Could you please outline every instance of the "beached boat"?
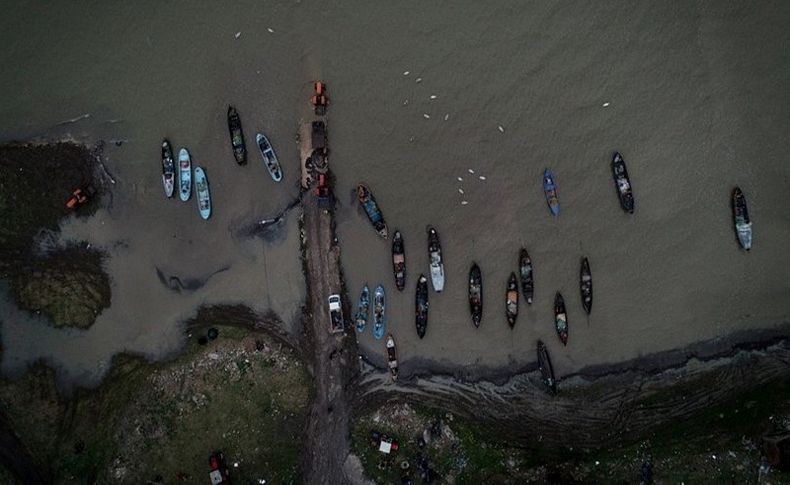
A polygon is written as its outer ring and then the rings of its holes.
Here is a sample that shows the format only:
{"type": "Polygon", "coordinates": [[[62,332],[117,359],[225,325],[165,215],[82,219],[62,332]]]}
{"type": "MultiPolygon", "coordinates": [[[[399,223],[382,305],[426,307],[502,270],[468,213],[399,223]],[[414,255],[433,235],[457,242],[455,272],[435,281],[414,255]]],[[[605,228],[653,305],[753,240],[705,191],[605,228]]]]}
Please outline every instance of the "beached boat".
{"type": "Polygon", "coordinates": [[[613,156],[612,165],[612,169],[615,185],[622,209],[629,213],[634,213],[634,199],[630,181],[624,160],[618,152],[615,152],[613,156]]]}
{"type": "Polygon", "coordinates": [[[168,140],[164,139],[162,143],[162,177],[164,189],[166,197],[170,198],[173,196],[175,181],[175,166],[173,154],[171,146],[168,140]]]}
{"type": "Polygon", "coordinates": [[[507,321],[512,329],[515,325],[518,313],[518,281],[515,273],[511,273],[507,286],[506,297],[506,306],[505,306],[507,321]]]}
{"type": "Polygon", "coordinates": [[[438,232],[432,227],[428,227],[428,248],[430,263],[430,270],[432,286],[437,293],[440,293],[443,289],[445,281],[443,261],[442,252],[438,232]]]}
{"type": "Polygon", "coordinates": [[[371,223],[378,234],[378,235],[387,240],[388,234],[388,229],[386,223],[380,210],[369,188],[363,184],[359,184],[357,188],[357,194],[359,202],[363,207],[371,223]]]}
{"type": "Polygon", "coordinates": [[[482,318],[483,304],[483,300],[482,277],[480,267],[475,263],[473,263],[470,269],[469,276],[469,300],[470,312],[472,317],[472,321],[475,327],[479,327],[482,318]]]}
{"type": "Polygon", "coordinates": [[[393,236],[392,252],[393,260],[393,268],[397,290],[402,291],[405,286],[406,271],[404,245],[403,239],[400,231],[396,230],[393,236]]]}
{"type": "Polygon", "coordinates": [[[179,196],[182,201],[188,201],[191,196],[192,178],[191,158],[189,153],[186,148],[181,148],[179,152],[179,196]]]}
{"type": "Polygon", "coordinates": [[[560,206],[558,198],[556,183],[553,172],[548,168],[544,169],[543,185],[546,199],[550,210],[553,215],[557,216],[560,211],[560,206]]]}
{"type": "Polygon", "coordinates": [[[394,339],[391,334],[387,336],[386,342],[386,346],[389,370],[393,381],[396,381],[398,377],[398,369],[397,350],[395,344],[394,339]]]}
{"type": "Polygon", "coordinates": [[[369,285],[365,284],[361,291],[358,303],[358,309],[355,316],[356,328],[360,333],[364,331],[367,321],[369,313],[370,297],[369,285]]]}
{"type": "Polygon", "coordinates": [[[375,290],[374,295],[373,318],[374,325],[373,326],[373,334],[376,339],[381,339],[384,335],[386,322],[385,309],[385,291],[382,285],[378,285],[375,290]]]}
{"type": "Polygon", "coordinates": [[[259,133],[256,136],[256,142],[258,146],[264,163],[272,178],[276,182],[280,182],[283,178],[281,167],[273,148],[265,134],[259,133]]]}
{"type": "Polygon", "coordinates": [[[534,284],[533,265],[526,249],[522,247],[519,257],[519,266],[522,292],[527,303],[531,305],[532,303],[534,292],[534,284]]]}
{"type": "Polygon", "coordinates": [[[202,218],[206,220],[211,216],[211,202],[208,182],[204,170],[200,167],[195,167],[195,186],[197,194],[197,199],[199,211],[202,218]]]}
{"type": "Polygon", "coordinates": [[[585,311],[589,316],[591,311],[593,294],[592,279],[589,263],[586,257],[582,259],[580,273],[580,285],[582,304],[585,311]]]}
{"type": "Polygon", "coordinates": [[[240,118],[236,110],[232,105],[228,107],[227,117],[230,137],[234,158],[239,165],[244,165],[246,162],[246,147],[240,118]]]}
{"type": "Polygon", "coordinates": [[[556,381],[553,369],[546,345],[540,340],[537,341],[537,354],[539,367],[543,381],[547,387],[551,395],[556,394],[557,390],[556,381]]]}
{"type": "Polygon", "coordinates": [[[554,308],[555,318],[555,327],[560,340],[565,345],[567,345],[568,335],[568,326],[567,315],[564,300],[561,294],[557,291],[555,298],[554,308]]]}
{"type": "Polygon", "coordinates": [[[736,186],[733,191],[732,196],[732,208],[736,233],[740,244],[745,250],[750,251],[752,244],[752,223],[749,216],[745,197],[740,188],[736,186]]]}
{"type": "Polygon", "coordinates": [[[428,287],[427,278],[422,274],[420,274],[416,288],[415,301],[416,327],[419,338],[423,338],[427,330],[429,302],[428,287]]]}

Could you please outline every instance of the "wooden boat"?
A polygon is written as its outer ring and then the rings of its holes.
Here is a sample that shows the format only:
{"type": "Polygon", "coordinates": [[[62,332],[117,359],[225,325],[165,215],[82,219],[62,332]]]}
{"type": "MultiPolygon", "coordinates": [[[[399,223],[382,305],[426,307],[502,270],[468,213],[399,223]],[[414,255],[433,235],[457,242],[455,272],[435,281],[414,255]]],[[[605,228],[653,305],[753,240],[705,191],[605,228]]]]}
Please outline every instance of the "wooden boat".
{"type": "Polygon", "coordinates": [[[589,315],[591,311],[593,294],[592,279],[588,260],[585,256],[582,260],[580,272],[580,285],[582,305],[586,313],[589,315]]]}
{"type": "Polygon", "coordinates": [[[479,266],[474,262],[470,269],[469,276],[469,298],[470,312],[472,317],[472,321],[475,327],[479,327],[482,318],[483,304],[482,276],[479,266]]]}
{"type": "Polygon", "coordinates": [[[229,106],[228,109],[227,115],[229,131],[233,153],[236,161],[240,165],[246,164],[246,147],[240,118],[236,110],[233,106],[229,106]]]}
{"type": "Polygon", "coordinates": [[[370,300],[370,293],[368,285],[366,283],[361,291],[358,303],[358,309],[355,316],[356,328],[359,333],[364,331],[368,319],[370,300]]]}
{"type": "Polygon", "coordinates": [[[515,325],[518,313],[518,281],[515,273],[512,272],[508,281],[506,295],[505,307],[507,320],[512,329],[515,325]]]}
{"type": "Polygon", "coordinates": [[[392,250],[394,275],[397,289],[402,292],[405,286],[406,271],[404,245],[403,239],[400,231],[396,230],[393,236],[392,250]]]}
{"type": "Polygon", "coordinates": [[[752,223],[749,216],[745,197],[740,188],[736,186],[733,191],[732,196],[732,209],[736,233],[740,244],[746,251],[750,251],[752,244],[752,223]]]}
{"type": "Polygon", "coordinates": [[[543,184],[545,196],[551,213],[556,216],[559,215],[560,209],[556,184],[553,172],[548,167],[544,171],[543,184]]]}
{"type": "Polygon", "coordinates": [[[359,184],[357,190],[358,200],[363,207],[371,223],[378,234],[378,235],[387,240],[388,234],[388,229],[386,223],[380,210],[369,188],[363,184],[359,184]]]}
{"type": "Polygon", "coordinates": [[[634,213],[634,198],[630,181],[624,160],[618,152],[615,152],[613,156],[612,165],[612,170],[616,189],[621,206],[623,210],[629,213],[634,213]]]}
{"type": "Polygon", "coordinates": [[[430,263],[430,270],[432,286],[437,293],[442,292],[445,281],[442,252],[438,232],[432,227],[428,227],[428,248],[430,263]]]}
{"type": "Polygon", "coordinates": [[[564,301],[562,295],[557,291],[555,298],[554,309],[556,330],[560,340],[565,345],[567,345],[568,335],[568,326],[567,315],[564,301]]]}
{"type": "Polygon", "coordinates": [[[181,148],[179,152],[179,176],[180,180],[179,187],[179,196],[182,201],[187,201],[191,198],[192,177],[191,158],[186,148],[181,148]]]}
{"type": "Polygon", "coordinates": [[[171,146],[168,140],[164,139],[162,143],[162,177],[165,194],[167,198],[171,198],[173,196],[175,181],[175,166],[173,154],[171,146]]]}
{"type": "Polygon", "coordinates": [[[256,134],[256,141],[264,163],[272,178],[276,182],[280,182],[282,179],[282,170],[276,155],[267,137],[261,133],[256,134]]]}
{"type": "Polygon", "coordinates": [[[557,391],[555,376],[546,345],[540,340],[537,341],[537,351],[538,363],[542,378],[543,381],[547,387],[550,394],[554,395],[557,391]]]}
{"type": "Polygon", "coordinates": [[[386,342],[386,346],[388,362],[388,367],[393,381],[397,381],[398,375],[398,367],[397,352],[395,344],[394,339],[391,334],[387,336],[386,342]]]}
{"type": "Polygon", "coordinates": [[[422,274],[420,274],[416,288],[415,301],[416,327],[419,338],[423,338],[427,330],[429,302],[428,287],[427,278],[422,274]]]}
{"type": "Polygon", "coordinates": [[[206,220],[211,216],[211,202],[208,182],[204,170],[200,167],[195,167],[195,185],[197,193],[197,199],[199,211],[202,218],[206,220]]]}
{"type": "Polygon", "coordinates": [[[523,295],[527,303],[531,305],[532,303],[534,292],[534,284],[533,265],[526,249],[522,247],[519,257],[519,262],[520,276],[523,295]]]}
{"type": "Polygon", "coordinates": [[[378,285],[375,290],[374,295],[373,317],[374,321],[373,332],[374,337],[379,341],[384,335],[386,322],[385,309],[385,291],[382,285],[378,285]]]}

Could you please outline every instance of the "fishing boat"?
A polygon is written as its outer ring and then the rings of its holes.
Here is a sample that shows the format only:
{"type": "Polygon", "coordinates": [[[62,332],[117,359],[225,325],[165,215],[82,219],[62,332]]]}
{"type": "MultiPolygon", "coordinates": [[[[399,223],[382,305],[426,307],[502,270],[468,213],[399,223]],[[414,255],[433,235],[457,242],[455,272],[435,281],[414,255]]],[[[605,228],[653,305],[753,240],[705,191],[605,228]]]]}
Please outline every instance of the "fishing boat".
{"type": "Polygon", "coordinates": [[[266,136],[259,132],[256,136],[256,142],[258,146],[264,163],[272,178],[276,182],[280,182],[282,179],[282,170],[274,150],[266,136]]]}
{"type": "Polygon", "coordinates": [[[537,341],[537,351],[538,363],[544,384],[547,386],[550,394],[556,394],[557,390],[555,376],[546,345],[540,340],[537,341]]]}
{"type": "Polygon", "coordinates": [[[374,337],[379,341],[384,335],[386,322],[385,309],[385,291],[382,285],[378,285],[375,290],[374,295],[373,317],[374,321],[373,332],[374,337]]]}
{"type": "Polygon", "coordinates": [[[368,284],[365,284],[361,291],[358,303],[358,309],[355,318],[357,331],[361,333],[364,331],[368,318],[370,301],[369,299],[370,295],[368,284]]]}
{"type": "Polygon", "coordinates": [[[556,184],[553,172],[548,167],[544,171],[543,184],[546,200],[552,214],[556,216],[559,215],[560,209],[556,184]]]}
{"type": "Polygon", "coordinates": [[[585,256],[582,260],[580,272],[580,285],[582,305],[586,313],[589,315],[591,311],[593,294],[592,282],[592,278],[588,260],[585,256]]]}
{"type": "Polygon", "coordinates": [[[733,191],[732,196],[732,207],[736,233],[740,244],[746,251],[750,251],[752,244],[752,223],[749,216],[745,197],[740,188],[736,186],[733,191]]]}
{"type": "Polygon", "coordinates": [[[416,327],[419,338],[423,338],[427,330],[429,302],[428,287],[427,278],[422,274],[420,274],[416,288],[415,301],[416,327]]]}
{"type": "Polygon", "coordinates": [[[233,106],[229,106],[227,114],[228,124],[231,143],[235,160],[240,165],[246,164],[246,147],[240,118],[236,110],[233,106]]]}
{"type": "Polygon", "coordinates": [[[394,339],[391,334],[387,336],[386,342],[386,346],[389,370],[393,381],[397,381],[398,375],[398,369],[397,352],[395,344],[394,339]]]}
{"type": "Polygon", "coordinates": [[[480,267],[474,262],[470,269],[469,276],[469,299],[470,311],[472,318],[472,323],[478,328],[481,322],[483,307],[483,301],[482,278],[480,267]]]}
{"type": "Polygon", "coordinates": [[[556,330],[560,340],[565,345],[567,345],[568,335],[568,326],[567,315],[564,300],[561,294],[557,291],[555,298],[554,309],[556,330]]]}
{"type": "Polygon", "coordinates": [[[162,177],[165,194],[167,198],[171,198],[173,196],[175,181],[175,166],[173,154],[171,146],[168,140],[164,139],[162,143],[162,177]]]}
{"type": "Polygon", "coordinates": [[[181,201],[187,201],[191,198],[192,176],[191,159],[189,153],[186,148],[181,148],[179,152],[179,175],[180,181],[179,186],[180,190],[179,193],[181,201]]]}
{"type": "Polygon", "coordinates": [[[200,167],[195,167],[195,185],[197,193],[197,198],[198,206],[201,217],[206,221],[211,216],[211,202],[208,182],[204,170],[200,167]]]}
{"type": "Polygon", "coordinates": [[[376,231],[382,238],[387,239],[388,235],[388,229],[386,223],[380,210],[369,188],[363,184],[359,184],[357,188],[358,201],[361,203],[370,221],[376,231]]]}
{"type": "Polygon", "coordinates": [[[522,292],[527,303],[531,305],[532,303],[534,292],[533,265],[526,249],[522,248],[520,252],[519,259],[520,278],[521,280],[522,292]]]}
{"type": "Polygon", "coordinates": [[[437,231],[432,227],[428,227],[428,249],[430,261],[430,268],[431,280],[434,290],[438,293],[442,292],[445,281],[442,253],[439,236],[437,231]]]}
{"type": "Polygon", "coordinates": [[[506,295],[506,316],[511,329],[515,326],[518,313],[518,281],[515,273],[512,272],[508,281],[506,295]]]}
{"type": "Polygon", "coordinates": [[[626,212],[630,213],[634,213],[634,198],[630,181],[624,160],[618,152],[615,152],[613,156],[612,165],[612,169],[615,185],[622,209],[626,212]]]}
{"type": "Polygon", "coordinates": [[[393,236],[392,252],[393,260],[393,268],[397,290],[402,291],[405,286],[406,269],[405,262],[404,243],[400,231],[396,230],[393,236]]]}

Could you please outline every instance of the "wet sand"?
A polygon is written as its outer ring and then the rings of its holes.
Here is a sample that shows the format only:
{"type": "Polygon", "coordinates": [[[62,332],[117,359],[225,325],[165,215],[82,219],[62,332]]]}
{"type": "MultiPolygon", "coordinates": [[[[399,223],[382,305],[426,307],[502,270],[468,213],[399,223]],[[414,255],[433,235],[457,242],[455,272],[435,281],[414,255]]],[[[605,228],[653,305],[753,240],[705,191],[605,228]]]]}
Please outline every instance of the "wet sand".
{"type": "MultiPolygon", "coordinates": [[[[43,356],[82,383],[96,380],[114,352],[128,351],[159,359],[180,347],[182,323],[203,303],[244,303],[259,311],[275,310],[285,322],[293,322],[304,299],[296,220],[291,214],[281,237],[269,242],[237,236],[239,229],[278,213],[298,191],[298,153],[294,139],[308,81],[321,77],[329,83],[331,164],[338,183],[338,231],[350,300],[355,300],[363,282],[384,284],[388,293],[388,328],[397,338],[402,362],[436,362],[438,367],[520,368],[534,361],[535,339],[547,341],[557,373],[563,376],[589,366],[614,363],[750,329],[773,328],[788,319],[790,212],[787,188],[790,65],[786,55],[788,6],[662,5],[619,3],[523,7],[519,2],[490,6],[361,5],[330,7],[312,2],[267,4],[241,3],[219,10],[190,6],[39,6],[32,2],[6,6],[0,38],[7,47],[0,55],[5,68],[0,78],[8,93],[0,105],[0,139],[22,139],[42,135],[128,140],[105,150],[108,168],[117,180],[108,208],[87,222],[66,223],[63,238],[85,240],[108,250],[114,300],[90,331],[65,339],[40,324],[26,325],[7,304],[3,304],[3,370],[8,373],[43,356]],[[163,199],[158,148],[163,136],[190,149],[195,164],[206,168],[216,211],[208,222],[200,221],[195,203],[163,199]],[[432,223],[440,231],[446,259],[447,285],[443,295],[431,294],[430,324],[424,340],[416,338],[413,315],[415,277],[427,268],[425,227],[432,223]],[[399,295],[393,284],[389,243],[379,240],[352,198],[353,187],[362,180],[371,187],[392,230],[401,229],[406,242],[407,290],[399,295]],[[504,289],[521,245],[527,245],[536,267],[536,303],[529,309],[521,300],[518,322],[511,332],[504,318],[504,289]],[[755,224],[755,246],[750,255],[739,251],[732,228],[728,194],[736,183],[744,189],[755,224]],[[629,218],[619,209],[608,168],[614,149],[624,154],[635,190],[637,212],[629,218]],[[247,167],[237,167],[232,159],[224,117],[228,102],[239,108],[251,157],[247,167]],[[481,329],[474,329],[468,316],[465,279],[473,259],[483,268],[485,308],[481,329]],[[270,181],[254,146],[255,130],[266,130],[283,164],[285,179],[279,186],[270,181]],[[579,302],[578,267],[583,254],[591,260],[595,294],[591,318],[585,319],[579,302]],[[551,299],[561,289],[569,307],[570,340],[562,349],[552,329],[551,299]],[[551,165],[557,177],[562,212],[556,220],[549,216],[540,186],[543,168],[551,165]],[[158,275],[205,283],[198,290],[174,292],[158,275]]],[[[359,341],[368,354],[383,356],[384,346],[366,333],[359,341]]]]}

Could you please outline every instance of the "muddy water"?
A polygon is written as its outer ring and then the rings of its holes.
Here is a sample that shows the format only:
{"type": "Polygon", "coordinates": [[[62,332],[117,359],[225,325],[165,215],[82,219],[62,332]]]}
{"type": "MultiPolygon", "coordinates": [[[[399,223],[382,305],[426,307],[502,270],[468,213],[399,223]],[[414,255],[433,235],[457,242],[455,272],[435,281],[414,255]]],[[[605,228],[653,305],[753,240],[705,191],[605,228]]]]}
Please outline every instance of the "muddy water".
{"type": "MultiPolygon", "coordinates": [[[[790,238],[788,141],[790,84],[788,6],[665,5],[600,2],[588,5],[524,6],[520,3],[449,5],[348,3],[332,7],[316,2],[237,2],[223,9],[154,2],[84,6],[21,2],[4,7],[0,28],[3,98],[0,102],[0,135],[5,139],[62,134],[127,141],[107,147],[108,167],[117,179],[110,206],[88,222],[66,223],[63,237],[83,239],[109,250],[114,302],[91,330],[58,345],[38,328],[3,332],[5,362],[30,362],[44,355],[76,375],[98,376],[111,354],[127,349],[157,358],[179,347],[181,322],[201,303],[236,301],[276,311],[290,323],[304,297],[294,215],[272,242],[240,236],[239,228],[276,214],[297,192],[295,135],[308,81],[320,77],[329,82],[331,163],[338,179],[338,228],[348,285],[354,299],[363,282],[386,285],[389,325],[398,342],[404,366],[425,358],[446,365],[501,368],[533,361],[535,339],[546,340],[560,375],[592,364],[615,362],[747,329],[776,326],[790,316],[787,242],[790,238]],[[207,169],[215,212],[209,222],[200,221],[195,204],[163,199],[159,170],[159,143],[163,135],[190,149],[195,163],[207,169]],[[352,189],[360,180],[370,184],[391,226],[405,233],[408,271],[407,291],[398,294],[392,281],[388,242],[379,241],[353,201],[352,189]],[[429,333],[419,341],[412,322],[416,274],[427,269],[425,226],[439,228],[447,262],[447,287],[442,295],[431,294],[429,333]],[[504,319],[504,290],[522,244],[528,248],[536,266],[536,295],[533,307],[522,305],[516,329],[510,331],[504,319]],[[734,240],[727,197],[735,183],[744,188],[755,223],[755,249],[742,254],[734,240]],[[624,153],[636,194],[636,214],[626,217],[618,207],[608,167],[613,149],[624,153]],[[238,106],[251,152],[251,164],[240,169],[232,161],[225,121],[227,103],[238,106]],[[485,308],[481,329],[472,328],[466,304],[466,275],[473,260],[483,268],[485,308]],[[274,185],[259,162],[252,141],[256,130],[266,130],[284,164],[285,181],[274,185]],[[583,254],[591,260],[595,293],[592,316],[585,319],[579,300],[578,267],[583,254]],[[553,333],[551,301],[559,289],[569,305],[570,339],[564,350],[553,333]],[[550,218],[539,183],[545,166],[555,169],[562,213],[550,218]],[[172,277],[191,283],[175,291],[172,277]]],[[[366,333],[359,340],[370,355],[383,355],[383,345],[366,333]]]]}

